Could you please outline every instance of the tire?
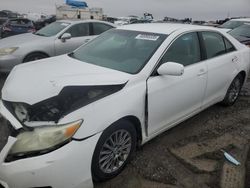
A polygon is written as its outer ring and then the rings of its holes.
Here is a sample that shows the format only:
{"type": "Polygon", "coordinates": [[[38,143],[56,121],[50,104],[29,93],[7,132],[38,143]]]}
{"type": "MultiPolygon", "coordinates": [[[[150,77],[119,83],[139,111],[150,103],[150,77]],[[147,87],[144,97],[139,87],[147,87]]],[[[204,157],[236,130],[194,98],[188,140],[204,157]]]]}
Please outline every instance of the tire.
{"type": "Polygon", "coordinates": [[[119,174],[130,160],[134,153],[136,148],[136,131],[134,125],[128,121],[122,120],[112,125],[103,132],[96,146],[92,160],[92,164],[91,167],[93,180],[97,182],[104,181],[114,177],[119,174]]]}
{"type": "Polygon", "coordinates": [[[33,53],[28,55],[24,58],[23,63],[24,61],[24,63],[37,60],[49,57],[48,55],[41,53],[33,53]]]}
{"type": "Polygon", "coordinates": [[[243,83],[243,79],[242,74],[241,76],[240,74],[236,76],[230,85],[228,89],[224,99],[221,103],[222,105],[226,106],[230,106],[234,104],[237,100],[239,96],[243,83]]]}

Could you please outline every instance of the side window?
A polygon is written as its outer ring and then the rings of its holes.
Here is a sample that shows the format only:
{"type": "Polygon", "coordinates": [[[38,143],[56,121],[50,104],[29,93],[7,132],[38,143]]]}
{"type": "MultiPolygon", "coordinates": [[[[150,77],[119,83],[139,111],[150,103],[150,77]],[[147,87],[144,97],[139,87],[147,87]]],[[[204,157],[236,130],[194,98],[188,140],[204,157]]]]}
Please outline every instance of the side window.
{"type": "Polygon", "coordinates": [[[225,38],[224,38],[226,49],[227,52],[231,52],[236,50],[234,46],[225,38]]]}
{"type": "Polygon", "coordinates": [[[199,62],[201,59],[201,55],[200,50],[199,41],[197,33],[189,33],[181,36],[176,40],[173,43],[164,55],[162,59],[161,58],[161,63],[170,62],[174,62],[179,63],[185,66],[199,62]]]}
{"type": "Polygon", "coordinates": [[[70,33],[72,37],[78,37],[89,36],[89,24],[87,23],[80,23],[82,24],[78,24],[74,25],[67,30],[66,33],[70,33]]]}
{"type": "Polygon", "coordinates": [[[98,35],[114,27],[111,26],[106,24],[100,23],[93,23],[93,35],[98,35]]]}
{"type": "Polygon", "coordinates": [[[206,51],[207,55],[207,59],[215,57],[226,53],[226,51],[223,37],[220,34],[212,32],[202,32],[202,36],[203,38],[206,51]]]}

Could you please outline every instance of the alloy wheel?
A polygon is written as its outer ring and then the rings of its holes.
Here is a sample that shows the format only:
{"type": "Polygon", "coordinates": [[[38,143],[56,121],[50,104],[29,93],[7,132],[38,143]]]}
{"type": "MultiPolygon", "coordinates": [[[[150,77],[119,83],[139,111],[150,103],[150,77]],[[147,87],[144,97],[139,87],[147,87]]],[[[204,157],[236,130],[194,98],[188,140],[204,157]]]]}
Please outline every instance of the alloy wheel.
{"type": "Polygon", "coordinates": [[[121,129],[123,130],[118,130],[111,135],[104,143],[100,152],[99,159],[99,165],[101,170],[105,173],[112,173],[120,169],[123,165],[127,159],[130,153],[132,144],[132,138],[130,134],[127,130],[121,129]]]}
{"type": "Polygon", "coordinates": [[[241,82],[239,78],[235,79],[231,86],[230,86],[228,98],[231,103],[232,103],[236,100],[239,95],[241,88],[241,82]]]}

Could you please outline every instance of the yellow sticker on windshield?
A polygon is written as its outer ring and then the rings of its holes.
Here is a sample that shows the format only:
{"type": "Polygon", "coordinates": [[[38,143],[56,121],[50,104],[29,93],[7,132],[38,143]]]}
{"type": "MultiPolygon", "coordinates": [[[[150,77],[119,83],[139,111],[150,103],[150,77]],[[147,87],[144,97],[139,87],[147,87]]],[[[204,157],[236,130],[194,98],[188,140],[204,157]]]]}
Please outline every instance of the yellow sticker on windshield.
{"type": "Polygon", "coordinates": [[[135,39],[146,40],[155,41],[160,37],[156,35],[144,34],[140,34],[136,36],[135,39]]]}

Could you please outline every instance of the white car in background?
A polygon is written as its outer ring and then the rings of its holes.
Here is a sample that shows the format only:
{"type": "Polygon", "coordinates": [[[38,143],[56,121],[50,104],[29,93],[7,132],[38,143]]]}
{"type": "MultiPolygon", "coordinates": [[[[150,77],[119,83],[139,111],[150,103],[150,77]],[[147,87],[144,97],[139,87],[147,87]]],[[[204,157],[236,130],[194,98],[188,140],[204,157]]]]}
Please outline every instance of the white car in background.
{"type": "Polygon", "coordinates": [[[113,23],[118,26],[119,26],[131,24],[133,22],[139,20],[139,18],[134,16],[130,17],[118,17],[116,21],[113,23]]]}
{"type": "Polygon", "coordinates": [[[240,18],[236,19],[231,19],[226,22],[223,24],[217,27],[223,29],[225,30],[223,31],[229,32],[227,31],[231,31],[231,30],[236,28],[244,24],[245,23],[250,23],[250,18],[240,18]]]}
{"type": "Polygon", "coordinates": [[[112,23],[95,20],[61,20],[52,23],[48,25],[34,33],[27,33],[9,37],[0,40],[0,72],[9,72],[15,65],[27,62],[45,58],[64,54],[72,52],[75,49],[91,40],[100,34],[106,31],[115,27],[112,23]]]}
{"type": "Polygon", "coordinates": [[[12,131],[6,145],[0,153],[0,182],[5,187],[16,188],[39,187],[62,188],[89,188],[94,187],[92,181],[103,181],[118,175],[129,161],[137,146],[145,143],[161,133],[216,103],[220,102],[228,106],[234,104],[247,77],[250,65],[250,49],[240,43],[230,35],[215,28],[177,24],[136,24],[122,27],[108,31],[70,54],[32,62],[16,66],[12,71],[6,81],[2,90],[2,100],[0,104],[0,112],[10,123],[2,126],[9,126],[12,131]]]}

